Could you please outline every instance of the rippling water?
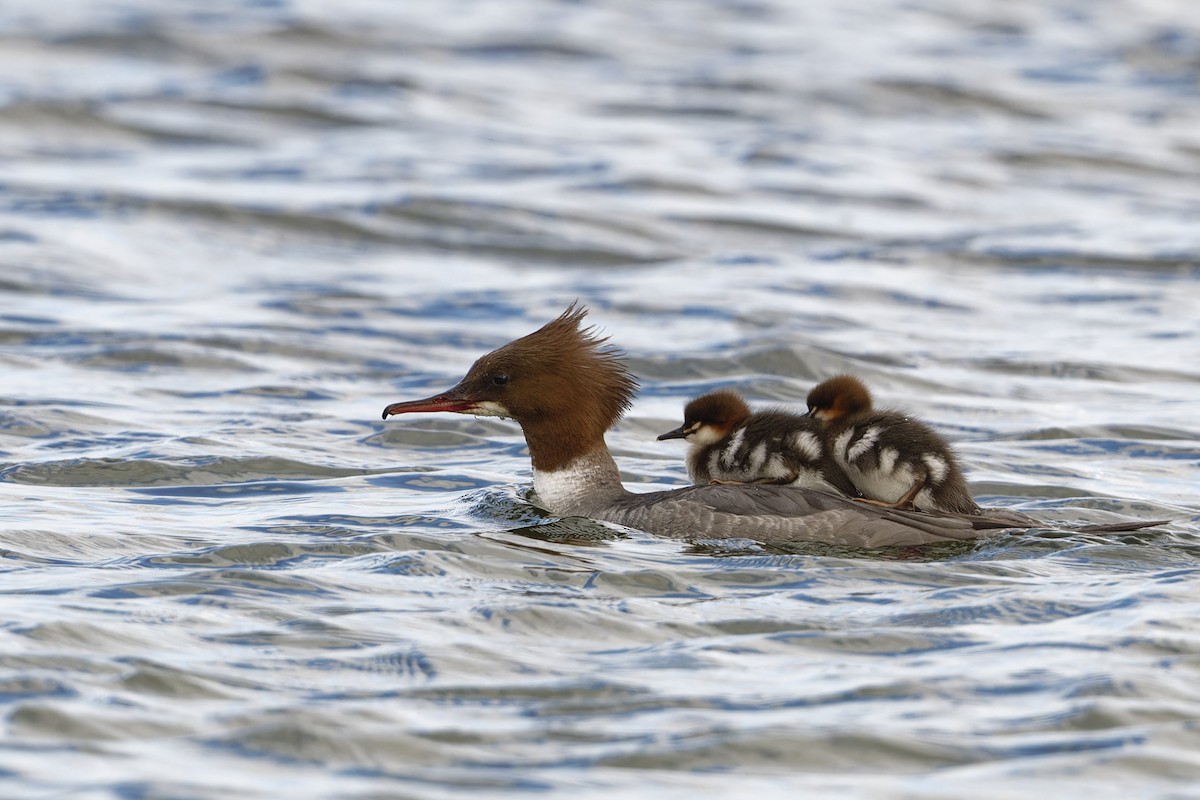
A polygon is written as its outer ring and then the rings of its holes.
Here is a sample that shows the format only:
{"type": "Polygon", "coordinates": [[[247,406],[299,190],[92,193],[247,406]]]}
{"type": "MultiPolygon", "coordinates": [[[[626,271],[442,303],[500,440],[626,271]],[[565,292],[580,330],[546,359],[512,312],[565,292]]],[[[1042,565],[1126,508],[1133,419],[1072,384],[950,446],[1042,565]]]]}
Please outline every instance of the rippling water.
{"type": "Polygon", "coordinates": [[[1196,797],[1200,778],[1200,140],[1200,6],[1163,0],[786,3],[782,0],[433,2],[234,0],[156,4],[70,0],[0,5],[0,613],[0,783],[6,796],[193,797],[730,796],[944,797],[1196,797]],[[931,419],[958,445],[979,499],[1063,522],[1167,517],[1169,525],[1130,536],[1010,535],[968,546],[894,553],[762,548],[747,542],[679,542],[541,514],[524,500],[530,470],[518,429],[498,420],[423,415],[380,422],[382,406],[450,386],[479,354],[540,325],[577,297],[624,350],[644,385],[633,411],[608,438],[629,483],[646,490],[685,483],[681,448],[653,437],[678,424],[684,400],[714,386],[737,386],[756,402],[799,403],[815,380],[841,370],[863,374],[883,400],[931,419]]]}

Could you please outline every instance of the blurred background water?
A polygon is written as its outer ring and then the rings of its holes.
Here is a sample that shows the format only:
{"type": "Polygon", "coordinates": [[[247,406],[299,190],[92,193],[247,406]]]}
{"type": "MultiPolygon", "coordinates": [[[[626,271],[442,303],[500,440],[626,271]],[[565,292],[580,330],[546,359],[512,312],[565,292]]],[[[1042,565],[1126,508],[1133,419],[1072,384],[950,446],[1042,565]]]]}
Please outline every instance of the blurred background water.
{"type": "Polygon", "coordinates": [[[8,797],[352,797],[571,796],[1108,797],[1200,797],[1200,413],[1200,5],[1166,0],[866,0],[793,4],[784,0],[194,1],[20,0],[0,5],[0,789],[8,797]],[[479,354],[545,323],[579,297],[644,384],[634,409],[608,439],[636,490],[684,484],[683,448],[653,438],[678,424],[685,399],[715,386],[736,386],[757,403],[799,403],[813,382],[840,370],[863,374],[886,404],[920,413],[956,441],[979,499],[1063,522],[1132,517],[1172,519],[1161,529],[1123,537],[1012,535],[939,552],[864,553],[673,540],[546,518],[524,500],[530,470],[519,430],[502,420],[427,416],[380,422],[382,406],[449,387],[479,354]]]}

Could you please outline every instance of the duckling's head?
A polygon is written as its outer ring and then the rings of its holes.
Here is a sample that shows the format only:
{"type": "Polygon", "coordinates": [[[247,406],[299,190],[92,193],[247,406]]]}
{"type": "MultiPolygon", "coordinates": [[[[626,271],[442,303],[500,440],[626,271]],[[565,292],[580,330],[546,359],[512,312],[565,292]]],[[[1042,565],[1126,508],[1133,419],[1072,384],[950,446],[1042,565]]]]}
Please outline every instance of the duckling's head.
{"type": "Polygon", "coordinates": [[[852,416],[871,411],[872,405],[871,395],[865,384],[853,375],[839,375],[824,381],[812,389],[807,396],[808,416],[818,419],[824,424],[828,424],[848,416],[852,416]]]}
{"type": "Polygon", "coordinates": [[[742,398],[735,392],[728,390],[717,390],[691,400],[685,407],[683,425],[656,438],[660,440],[681,438],[696,446],[705,446],[719,441],[729,434],[731,430],[750,416],[750,409],[742,398]]]}

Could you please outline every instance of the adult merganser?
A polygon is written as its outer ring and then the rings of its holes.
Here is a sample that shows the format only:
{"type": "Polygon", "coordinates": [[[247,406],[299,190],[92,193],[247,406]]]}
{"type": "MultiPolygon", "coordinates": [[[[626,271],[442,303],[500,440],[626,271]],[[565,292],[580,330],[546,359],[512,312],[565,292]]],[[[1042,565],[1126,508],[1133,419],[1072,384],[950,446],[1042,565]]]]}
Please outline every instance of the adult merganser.
{"type": "Polygon", "coordinates": [[[868,505],[823,492],[787,486],[755,485],[709,485],[638,494],[625,490],[603,436],[630,405],[637,383],[622,364],[619,351],[609,348],[592,330],[579,327],[587,310],[572,304],[563,314],[540,329],[479,358],[455,387],[427,399],[389,404],[382,415],[440,411],[512,418],[521,426],[531,455],[536,502],[553,515],[590,517],[670,537],[694,539],[740,537],[763,541],[814,541],[857,547],[908,546],[980,538],[1005,528],[1035,527],[1043,524],[1023,514],[999,509],[979,516],[923,514],[868,505]]]}
{"type": "Polygon", "coordinates": [[[952,449],[944,439],[925,423],[899,412],[874,410],[869,390],[862,381],[852,375],[838,375],[823,382],[811,390],[807,398],[809,415],[821,421],[833,455],[867,501],[893,508],[978,515],[981,511],[971,495],[952,449]]]}
{"type": "Polygon", "coordinates": [[[755,483],[789,485],[822,490],[855,497],[860,493],[824,446],[821,422],[774,408],[753,413],[741,396],[730,390],[717,390],[691,400],[685,407],[684,422],[680,427],[658,436],[658,440],[683,438],[691,445],[687,458],[688,473],[694,484],[725,483],[755,483]]]}

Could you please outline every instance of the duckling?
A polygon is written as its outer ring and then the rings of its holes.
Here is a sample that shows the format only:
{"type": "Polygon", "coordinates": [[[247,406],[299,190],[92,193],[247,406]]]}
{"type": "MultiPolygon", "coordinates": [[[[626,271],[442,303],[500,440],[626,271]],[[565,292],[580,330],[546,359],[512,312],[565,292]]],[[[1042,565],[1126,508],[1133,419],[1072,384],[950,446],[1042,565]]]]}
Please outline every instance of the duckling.
{"type": "Polygon", "coordinates": [[[897,509],[950,512],[977,515],[981,513],[969,491],[955,455],[949,444],[927,424],[899,412],[874,409],[870,392],[862,381],[852,375],[839,375],[825,381],[813,388],[807,396],[808,416],[822,422],[825,441],[833,457],[845,471],[866,502],[897,509]]]}
{"type": "Polygon", "coordinates": [[[738,394],[729,390],[719,390],[695,398],[686,405],[683,426],[658,436],[658,440],[682,438],[691,444],[687,459],[688,474],[695,484],[750,483],[802,486],[854,497],[860,496],[853,484],[824,446],[820,422],[780,410],[752,411],[738,394]]]}

